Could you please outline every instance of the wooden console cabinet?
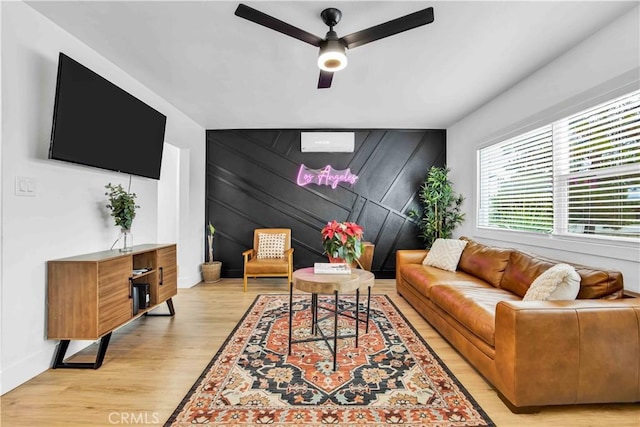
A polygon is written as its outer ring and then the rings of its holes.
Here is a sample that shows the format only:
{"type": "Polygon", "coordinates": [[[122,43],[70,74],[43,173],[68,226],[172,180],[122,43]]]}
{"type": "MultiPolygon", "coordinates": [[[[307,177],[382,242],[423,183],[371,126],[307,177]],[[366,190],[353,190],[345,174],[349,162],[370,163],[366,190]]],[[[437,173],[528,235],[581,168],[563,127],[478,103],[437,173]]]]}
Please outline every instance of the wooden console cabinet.
{"type": "Polygon", "coordinates": [[[152,315],[149,311],[166,302],[171,316],[175,314],[172,299],[177,293],[177,250],[175,244],[165,245],[136,245],[131,252],[125,253],[113,250],[48,261],[48,312],[47,339],[61,339],[52,368],[90,368],[97,369],[102,363],[111,334],[117,328],[142,315],[152,315]],[[72,363],[64,362],[64,357],[70,340],[94,340],[101,339],[95,363],[72,363]],[[134,284],[149,284],[149,307],[139,307],[139,312],[134,313],[134,284]],[[145,273],[134,274],[134,270],[148,269],[145,273]]]}

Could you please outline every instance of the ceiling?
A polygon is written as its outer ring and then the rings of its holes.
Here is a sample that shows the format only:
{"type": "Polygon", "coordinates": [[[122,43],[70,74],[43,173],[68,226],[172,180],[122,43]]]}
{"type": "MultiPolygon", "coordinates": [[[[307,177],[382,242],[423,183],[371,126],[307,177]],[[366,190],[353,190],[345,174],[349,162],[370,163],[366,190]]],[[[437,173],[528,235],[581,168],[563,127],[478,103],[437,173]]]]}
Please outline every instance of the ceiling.
{"type": "Polygon", "coordinates": [[[320,18],[320,12],[327,7],[338,7],[344,15],[334,30],[341,36],[432,6],[435,17],[434,23],[347,51],[349,66],[335,75],[331,89],[318,90],[317,48],[235,16],[237,1],[28,1],[30,5],[175,106],[206,129],[263,128],[447,128],[637,5],[637,1],[564,1],[520,2],[450,1],[376,2],[348,1],[246,2],[249,6],[322,37],[328,30],[320,18]]]}

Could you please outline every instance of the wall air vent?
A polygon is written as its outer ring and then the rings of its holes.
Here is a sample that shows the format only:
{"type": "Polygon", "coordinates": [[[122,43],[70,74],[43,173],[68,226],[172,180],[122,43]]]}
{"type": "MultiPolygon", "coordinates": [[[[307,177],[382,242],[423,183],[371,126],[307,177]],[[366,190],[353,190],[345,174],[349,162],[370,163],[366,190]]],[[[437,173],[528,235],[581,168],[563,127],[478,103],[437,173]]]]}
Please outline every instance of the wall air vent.
{"type": "Polygon", "coordinates": [[[350,153],[354,152],[355,138],[355,132],[301,132],[301,152],[305,153],[308,152],[337,152],[350,153]]]}

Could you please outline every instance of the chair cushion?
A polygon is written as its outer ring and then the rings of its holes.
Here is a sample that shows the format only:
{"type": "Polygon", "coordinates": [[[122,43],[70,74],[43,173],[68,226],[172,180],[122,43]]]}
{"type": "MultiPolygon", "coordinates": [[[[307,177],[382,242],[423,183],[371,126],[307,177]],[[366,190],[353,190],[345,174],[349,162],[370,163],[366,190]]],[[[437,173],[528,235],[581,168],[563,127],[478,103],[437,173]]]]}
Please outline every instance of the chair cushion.
{"type": "Polygon", "coordinates": [[[288,276],[288,262],[287,258],[269,258],[259,259],[255,258],[248,261],[245,265],[245,271],[247,275],[255,274],[260,275],[266,275],[268,274],[276,276],[288,276]]]}
{"type": "Polygon", "coordinates": [[[282,233],[259,233],[258,238],[257,258],[259,259],[282,258],[284,255],[286,234],[282,233]]]}
{"type": "Polygon", "coordinates": [[[424,265],[431,266],[448,271],[455,272],[463,250],[468,242],[464,240],[452,239],[447,239],[438,238],[434,242],[431,248],[422,263],[424,265]]]}

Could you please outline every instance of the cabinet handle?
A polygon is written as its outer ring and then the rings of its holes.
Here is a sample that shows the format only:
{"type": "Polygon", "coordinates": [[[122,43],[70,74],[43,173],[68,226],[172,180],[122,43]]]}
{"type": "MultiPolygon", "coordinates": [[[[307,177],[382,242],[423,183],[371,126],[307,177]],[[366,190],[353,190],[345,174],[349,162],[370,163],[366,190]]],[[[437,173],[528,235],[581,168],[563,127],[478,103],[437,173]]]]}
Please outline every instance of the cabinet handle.
{"type": "Polygon", "coordinates": [[[159,267],[160,274],[160,278],[159,285],[163,285],[163,267],[159,267]]]}
{"type": "Polygon", "coordinates": [[[129,298],[132,299],[133,297],[133,277],[129,277],[129,283],[130,287],[129,298]]]}

